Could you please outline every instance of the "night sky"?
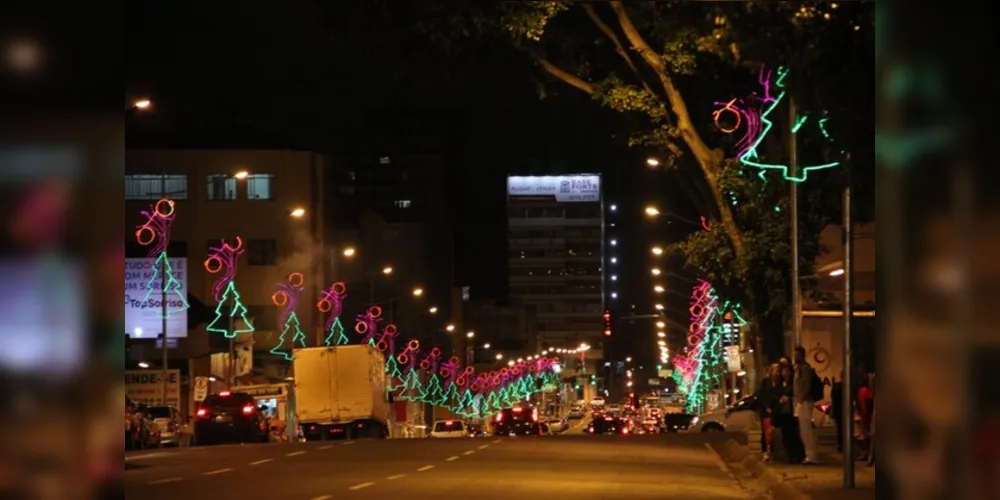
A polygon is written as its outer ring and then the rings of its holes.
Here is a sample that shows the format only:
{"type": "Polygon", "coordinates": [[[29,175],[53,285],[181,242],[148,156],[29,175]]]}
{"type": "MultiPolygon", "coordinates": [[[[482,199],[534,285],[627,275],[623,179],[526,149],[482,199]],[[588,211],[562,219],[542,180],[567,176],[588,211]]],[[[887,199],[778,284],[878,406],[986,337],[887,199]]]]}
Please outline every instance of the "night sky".
{"type": "MultiPolygon", "coordinates": [[[[523,55],[502,47],[450,61],[413,29],[413,15],[395,1],[391,10],[378,1],[343,1],[319,14],[305,2],[271,4],[258,8],[251,4],[234,9],[208,2],[138,2],[127,5],[126,98],[150,97],[156,101],[156,112],[129,117],[126,140],[130,146],[297,148],[333,153],[347,149],[361,136],[389,137],[415,130],[436,132],[446,144],[450,182],[445,193],[455,210],[457,285],[470,285],[474,297],[504,299],[506,294],[506,240],[505,175],[593,171],[604,174],[607,201],[622,204],[615,221],[621,262],[619,289],[623,314],[635,303],[639,313],[651,310],[648,247],[653,242],[667,244],[698,228],[680,222],[651,226],[640,217],[642,203],[653,202],[688,219],[698,220],[676,174],[652,171],[643,165],[648,152],[629,147],[612,131],[629,125],[624,117],[599,107],[588,97],[569,87],[548,86],[545,100],[538,95],[539,73],[523,55]]],[[[673,279],[667,283],[677,291],[672,300],[682,301],[691,285],[673,279]]],[[[636,334],[647,342],[652,328],[646,325],[636,334]]],[[[676,322],[685,323],[684,306],[678,303],[676,322]]]]}

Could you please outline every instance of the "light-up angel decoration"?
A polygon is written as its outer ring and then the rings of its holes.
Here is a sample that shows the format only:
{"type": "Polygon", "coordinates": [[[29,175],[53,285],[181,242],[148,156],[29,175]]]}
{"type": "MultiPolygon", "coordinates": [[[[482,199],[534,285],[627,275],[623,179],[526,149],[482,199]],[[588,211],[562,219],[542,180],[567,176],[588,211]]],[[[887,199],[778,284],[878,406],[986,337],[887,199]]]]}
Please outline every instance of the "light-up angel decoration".
{"type": "Polygon", "coordinates": [[[274,305],[282,309],[278,316],[278,329],[282,330],[278,344],[270,352],[275,355],[281,356],[290,361],[295,358],[291,350],[297,347],[306,347],[306,334],[302,332],[300,322],[295,311],[296,306],[302,291],[304,290],[304,277],[302,273],[295,272],[290,274],[286,281],[277,284],[278,290],[272,294],[272,301],[274,305]],[[285,342],[289,342],[289,346],[285,346],[285,342]]]}
{"type": "Polygon", "coordinates": [[[341,282],[337,282],[332,284],[330,288],[322,292],[322,297],[317,303],[317,308],[320,313],[330,313],[324,325],[324,329],[327,333],[324,342],[326,346],[337,345],[345,345],[349,343],[349,339],[345,333],[344,328],[340,320],[343,309],[343,302],[347,295],[346,283],[341,282]]]}
{"type": "MultiPolygon", "coordinates": [[[[185,311],[190,307],[186,297],[182,292],[183,288],[175,276],[167,254],[170,239],[171,227],[175,214],[175,203],[171,200],[164,198],[151,205],[148,210],[140,211],[147,221],[136,227],[135,236],[138,243],[149,248],[149,258],[156,258],[151,267],[151,275],[146,284],[146,292],[139,301],[143,308],[158,310],[161,315],[168,316],[185,311]],[[158,297],[151,302],[150,300],[154,291],[166,297],[158,297]],[[165,308],[162,302],[165,298],[165,308]]],[[[127,294],[126,304],[134,302],[127,294]]]]}
{"type": "Polygon", "coordinates": [[[234,338],[243,333],[251,333],[255,331],[253,324],[246,316],[248,310],[241,300],[235,284],[238,258],[243,252],[243,241],[237,235],[235,248],[223,239],[219,247],[209,247],[208,256],[202,265],[207,273],[219,275],[213,286],[213,295],[218,304],[215,310],[215,319],[206,327],[206,331],[223,334],[227,338],[234,338]],[[234,320],[242,322],[243,327],[238,326],[234,320]]]}
{"type": "Polygon", "coordinates": [[[383,319],[382,314],[383,312],[381,306],[372,306],[364,313],[356,316],[355,332],[362,336],[361,345],[368,344],[374,347],[377,343],[377,337],[379,334],[379,325],[383,319]]]}
{"type": "MultiPolygon", "coordinates": [[[[408,401],[420,401],[423,397],[423,387],[421,382],[419,366],[420,366],[420,343],[415,338],[408,341],[405,349],[399,355],[394,357],[394,361],[399,368],[400,375],[398,376],[400,383],[395,386],[397,393],[397,399],[408,401]]],[[[387,360],[387,375],[389,372],[389,363],[387,360]]]]}

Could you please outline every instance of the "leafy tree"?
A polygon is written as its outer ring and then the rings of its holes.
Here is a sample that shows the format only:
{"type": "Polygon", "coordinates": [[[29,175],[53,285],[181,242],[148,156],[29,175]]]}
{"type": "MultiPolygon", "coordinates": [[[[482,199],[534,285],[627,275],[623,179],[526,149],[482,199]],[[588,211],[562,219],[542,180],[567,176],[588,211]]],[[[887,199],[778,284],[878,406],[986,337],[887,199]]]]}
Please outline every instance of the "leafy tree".
{"type": "MultiPolygon", "coordinates": [[[[744,96],[753,91],[761,64],[791,68],[790,91],[804,110],[828,112],[834,137],[841,132],[847,142],[839,146],[865,157],[870,143],[863,133],[848,133],[871,119],[856,99],[861,83],[842,84],[845,73],[858,72],[851,79],[869,86],[870,46],[871,19],[869,5],[804,2],[693,2],[689,1],[589,2],[568,0],[477,2],[437,2],[424,13],[423,31],[449,51],[456,52],[480,44],[510,46],[534,64],[547,79],[541,90],[545,97],[567,87],[591,97],[593,103],[621,114],[630,145],[644,148],[659,157],[659,165],[692,180],[686,190],[692,204],[713,223],[711,231],[696,231],[673,248],[698,275],[711,280],[723,297],[741,302],[748,312],[752,330],[768,332],[772,351],[780,347],[784,316],[789,300],[791,257],[788,184],[774,177],[765,183],[728,156],[732,138],[713,129],[712,101],[744,96]]],[[[800,270],[807,276],[821,250],[817,236],[838,206],[839,176],[831,172],[803,185],[800,191],[800,270]]],[[[816,140],[800,138],[800,154],[813,154],[827,160],[840,154],[816,140]]],[[[788,124],[782,134],[775,133],[761,148],[781,157],[788,124]]]]}

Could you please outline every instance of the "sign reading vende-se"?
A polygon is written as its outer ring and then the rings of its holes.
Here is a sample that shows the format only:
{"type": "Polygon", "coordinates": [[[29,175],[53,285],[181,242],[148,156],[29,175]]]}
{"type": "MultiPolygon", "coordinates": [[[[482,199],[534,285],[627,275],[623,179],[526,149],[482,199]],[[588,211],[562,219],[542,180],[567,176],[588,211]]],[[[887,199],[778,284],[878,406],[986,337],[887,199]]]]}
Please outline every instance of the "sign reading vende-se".
{"type": "MultiPolygon", "coordinates": [[[[126,370],[124,376],[125,387],[127,396],[132,400],[139,403],[155,406],[163,405],[163,371],[154,369],[150,370],[126,370]]],[[[180,373],[178,369],[167,370],[167,398],[166,405],[180,408],[180,373]]]]}
{"type": "MultiPolygon", "coordinates": [[[[161,286],[159,276],[151,282],[152,278],[159,273],[155,258],[125,258],[125,321],[126,333],[134,339],[155,339],[162,332],[162,317],[161,286]],[[153,291],[149,295],[148,300],[143,301],[150,286],[153,291]]],[[[177,295],[171,291],[168,295],[167,306],[168,310],[167,335],[172,338],[187,337],[187,311],[183,302],[177,299],[177,295]]],[[[171,273],[180,286],[177,291],[181,297],[187,297],[187,258],[168,258],[171,273]]]]}

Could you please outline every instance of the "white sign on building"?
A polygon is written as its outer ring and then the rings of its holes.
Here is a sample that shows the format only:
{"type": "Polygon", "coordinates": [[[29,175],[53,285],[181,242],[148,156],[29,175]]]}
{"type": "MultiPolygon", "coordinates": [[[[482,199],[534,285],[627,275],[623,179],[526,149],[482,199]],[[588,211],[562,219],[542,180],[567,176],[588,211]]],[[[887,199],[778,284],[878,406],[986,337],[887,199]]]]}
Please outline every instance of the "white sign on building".
{"type": "Polygon", "coordinates": [[[508,176],[508,196],[517,197],[554,197],[557,202],[600,202],[600,175],[586,174],[578,174],[576,175],[552,176],[508,176]]]}
{"type": "MultiPolygon", "coordinates": [[[[163,370],[150,369],[152,370],[126,370],[124,376],[126,395],[135,402],[152,406],[163,406],[163,370]]],[[[167,396],[166,405],[180,408],[180,372],[176,369],[166,370],[167,376],[167,396]]]]}
{"type": "MultiPolygon", "coordinates": [[[[133,339],[156,339],[162,329],[162,317],[161,286],[159,277],[151,283],[154,273],[158,274],[158,266],[155,258],[125,258],[125,333],[131,335],[133,339]],[[151,287],[153,291],[146,301],[142,301],[151,287]]],[[[187,258],[168,258],[171,273],[179,285],[178,291],[168,291],[167,302],[168,317],[167,322],[167,336],[171,338],[187,337],[187,308],[181,298],[186,300],[188,291],[187,282],[187,258]]]]}

